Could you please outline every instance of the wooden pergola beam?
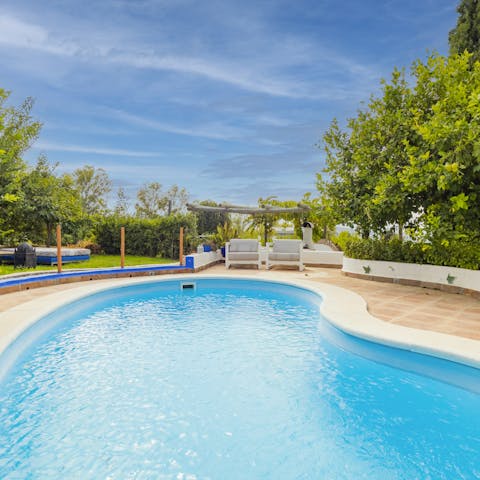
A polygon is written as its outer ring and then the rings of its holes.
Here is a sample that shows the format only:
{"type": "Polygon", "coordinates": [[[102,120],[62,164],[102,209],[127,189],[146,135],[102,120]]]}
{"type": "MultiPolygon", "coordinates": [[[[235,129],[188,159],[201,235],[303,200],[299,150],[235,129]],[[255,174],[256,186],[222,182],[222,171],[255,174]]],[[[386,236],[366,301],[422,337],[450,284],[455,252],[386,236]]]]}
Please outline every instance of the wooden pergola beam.
{"type": "Polygon", "coordinates": [[[187,204],[187,209],[190,211],[200,211],[222,213],[235,213],[251,215],[276,214],[286,213],[290,214],[295,213],[307,213],[311,209],[306,205],[300,203],[295,207],[277,207],[268,205],[264,207],[253,207],[229,205],[220,205],[216,207],[196,204],[187,204]]]}

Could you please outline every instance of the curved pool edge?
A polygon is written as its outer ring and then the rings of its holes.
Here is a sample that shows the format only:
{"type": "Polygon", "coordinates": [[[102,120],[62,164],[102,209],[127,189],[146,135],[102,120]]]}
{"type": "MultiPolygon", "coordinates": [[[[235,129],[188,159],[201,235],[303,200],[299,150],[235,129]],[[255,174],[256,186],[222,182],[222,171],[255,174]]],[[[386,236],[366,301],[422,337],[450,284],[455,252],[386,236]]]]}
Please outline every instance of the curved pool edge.
{"type": "Polygon", "coordinates": [[[83,285],[64,291],[52,293],[16,306],[0,313],[0,355],[27,328],[43,317],[59,308],[89,295],[114,288],[142,283],[151,283],[185,279],[198,280],[203,278],[210,279],[232,279],[261,281],[284,284],[303,288],[313,292],[322,297],[321,313],[331,324],[343,332],[361,339],[421,354],[425,354],[480,369],[480,341],[441,333],[397,325],[379,319],[368,313],[366,301],[358,294],[344,288],[308,279],[293,279],[286,274],[277,273],[275,277],[259,272],[255,275],[179,274],[167,274],[160,277],[117,278],[101,281],[101,283],[83,285]]]}
{"type": "Polygon", "coordinates": [[[103,279],[161,275],[175,273],[192,273],[192,268],[176,264],[167,264],[147,265],[120,267],[93,268],[65,270],[61,272],[49,271],[32,272],[12,274],[6,275],[0,278],[0,295],[36,288],[45,287],[68,283],[97,280],[103,279]]]}
{"type": "Polygon", "coordinates": [[[480,369],[480,341],[452,335],[393,324],[375,317],[368,312],[366,301],[360,295],[347,290],[350,294],[348,299],[344,297],[342,293],[333,290],[341,288],[329,285],[322,285],[318,292],[322,294],[324,301],[320,311],[328,321],[342,331],[355,337],[392,347],[432,356],[459,363],[480,369]]]}
{"type": "MultiPolygon", "coordinates": [[[[390,323],[373,316],[368,310],[366,300],[358,294],[350,290],[323,282],[300,279],[293,280],[287,279],[278,280],[263,278],[265,280],[287,284],[307,289],[321,296],[323,300],[320,310],[324,318],[331,324],[343,332],[358,338],[376,343],[417,353],[424,354],[459,363],[475,368],[480,369],[480,341],[437,332],[418,329],[390,323]]],[[[251,276],[251,281],[259,278],[251,276]]]]}

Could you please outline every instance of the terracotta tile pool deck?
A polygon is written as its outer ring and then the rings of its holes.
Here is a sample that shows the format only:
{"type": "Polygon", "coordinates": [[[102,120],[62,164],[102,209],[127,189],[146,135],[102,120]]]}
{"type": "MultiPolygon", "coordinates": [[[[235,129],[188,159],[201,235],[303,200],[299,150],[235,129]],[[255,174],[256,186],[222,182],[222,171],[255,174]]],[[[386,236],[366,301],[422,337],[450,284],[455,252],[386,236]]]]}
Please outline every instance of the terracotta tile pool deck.
{"type": "MultiPolygon", "coordinates": [[[[250,268],[232,268],[227,271],[222,263],[206,269],[201,273],[232,276],[257,275],[263,278],[280,279],[291,278],[331,284],[353,291],[363,297],[367,304],[369,312],[374,316],[384,321],[408,327],[438,332],[476,340],[480,340],[480,300],[467,295],[456,294],[419,287],[377,282],[344,276],[339,269],[307,267],[302,273],[295,270],[278,269],[256,271],[250,268]]],[[[81,282],[45,287],[0,295],[0,313],[22,303],[56,292],[73,289],[86,282],[81,282]]],[[[88,285],[97,283],[101,285],[104,280],[93,280],[88,285]]]]}

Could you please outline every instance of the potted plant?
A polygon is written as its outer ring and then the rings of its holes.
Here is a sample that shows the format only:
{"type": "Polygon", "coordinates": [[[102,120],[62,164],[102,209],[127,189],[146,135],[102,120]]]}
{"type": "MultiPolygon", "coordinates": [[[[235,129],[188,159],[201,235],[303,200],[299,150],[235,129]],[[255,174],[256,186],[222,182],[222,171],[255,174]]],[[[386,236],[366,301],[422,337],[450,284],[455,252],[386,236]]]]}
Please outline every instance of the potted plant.
{"type": "Polygon", "coordinates": [[[225,244],[232,238],[237,238],[239,233],[237,228],[233,226],[230,222],[226,222],[222,225],[217,225],[217,230],[213,238],[215,243],[221,246],[221,250],[223,258],[225,255],[225,244]]]}

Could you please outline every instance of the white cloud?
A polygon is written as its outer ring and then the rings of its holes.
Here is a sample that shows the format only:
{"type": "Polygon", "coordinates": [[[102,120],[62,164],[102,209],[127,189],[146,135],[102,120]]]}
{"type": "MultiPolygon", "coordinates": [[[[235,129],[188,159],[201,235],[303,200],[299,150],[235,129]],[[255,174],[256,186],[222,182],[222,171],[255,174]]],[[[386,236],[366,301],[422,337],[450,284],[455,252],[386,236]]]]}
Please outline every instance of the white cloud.
{"type": "Polygon", "coordinates": [[[91,147],[75,145],[66,145],[44,142],[38,142],[32,147],[38,150],[71,152],[101,155],[121,156],[130,157],[159,157],[162,155],[156,152],[146,152],[130,150],[95,147],[91,147]]]}
{"type": "Polygon", "coordinates": [[[26,23],[13,17],[5,15],[0,15],[0,43],[29,48],[35,48],[36,45],[45,43],[48,38],[48,32],[43,27],[26,23]]]}
{"type": "Polygon", "coordinates": [[[185,54],[183,50],[190,51],[172,41],[157,41],[154,47],[147,44],[134,44],[128,37],[121,41],[121,31],[101,34],[91,24],[73,37],[71,33],[65,34],[60,33],[59,27],[47,28],[43,26],[26,22],[10,15],[0,14],[0,45],[42,52],[53,55],[80,59],[86,62],[118,65],[139,70],[149,70],[169,72],[199,77],[239,88],[250,92],[295,99],[308,99],[343,98],[352,93],[347,88],[337,87],[334,92],[330,88],[327,93],[321,84],[331,83],[329,79],[322,80],[323,73],[329,71],[345,72],[354,77],[357,84],[378,76],[371,69],[329,50],[322,50],[319,45],[312,46],[298,38],[285,41],[280,52],[275,49],[265,50],[265,45],[276,42],[266,42],[266,38],[257,38],[250,47],[250,54],[240,57],[212,56],[211,50],[196,50],[194,55],[185,54]],[[304,74],[301,80],[288,73],[289,69],[299,65],[309,66],[311,80],[304,74]],[[320,63],[325,65],[325,71],[320,71],[314,67],[320,63]]]}
{"type": "Polygon", "coordinates": [[[243,70],[234,64],[224,64],[220,61],[207,60],[203,58],[174,55],[163,55],[152,53],[150,48],[138,48],[120,49],[116,47],[105,45],[82,45],[77,42],[56,36],[40,25],[31,24],[7,15],[0,15],[0,44],[18,48],[29,49],[56,55],[72,57],[77,56],[94,62],[100,60],[139,69],[150,69],[197,75],[202,77],[236,86],[250,91],[277,96],[296,97],[309,96],[297,91],[295,85],[284,83],[276,79],[272,79],[246,69],[243,70]]]}
{"type": "Polygon", "coordinates": [[[283,178],[298,174],[315,176],[315,172],[318,167],[318,161],[315,156],[315,153],[307,150],[285,150],[280,152],[270,153],[262,153],[233,155],[226,158],[219,158],[210,162],[208,166],[201,173],[202,177],[207,177],[227,179],[251,179],[253,176],[257,178],[283,178]]]}
{"type": "Polygon", "coordinates": [[[188,136],[207,138],[211,139],[228,140],[239,138],[248,133],[239,128],[229,127],[223,124],[214,124],[210,123],[201,127],[181,127],[127,113],[119,110],[110,110],[114,119],[122,120],[132,124],[148,128],[154,130],[188,136]]]}
{"type": "Polygon", "coordinates": [[[236,64],[215,60],[183,56],[164,56],[139,52],[125,52],[109,56],[108,61],[137,68],[169,71],[173,72],[191,74],[232,85],[252,92],[268,94],[274,96],[297,98],[309,98],[313,95],[304,89],[297,83],[282,81],[277,77],[270,77],[257,71],[240,67],[236,64]]]}
{"type": "Polygon", "coordinates": [[[31,49],[41,51],[52,54],[74,56],[78,51],[78,46],[64,40],[54,40],[48,30],[41,26],[28,23],[11,16],[5,15],[0,15],[0,44],[6,45],[12,47],[31,49]]]}

